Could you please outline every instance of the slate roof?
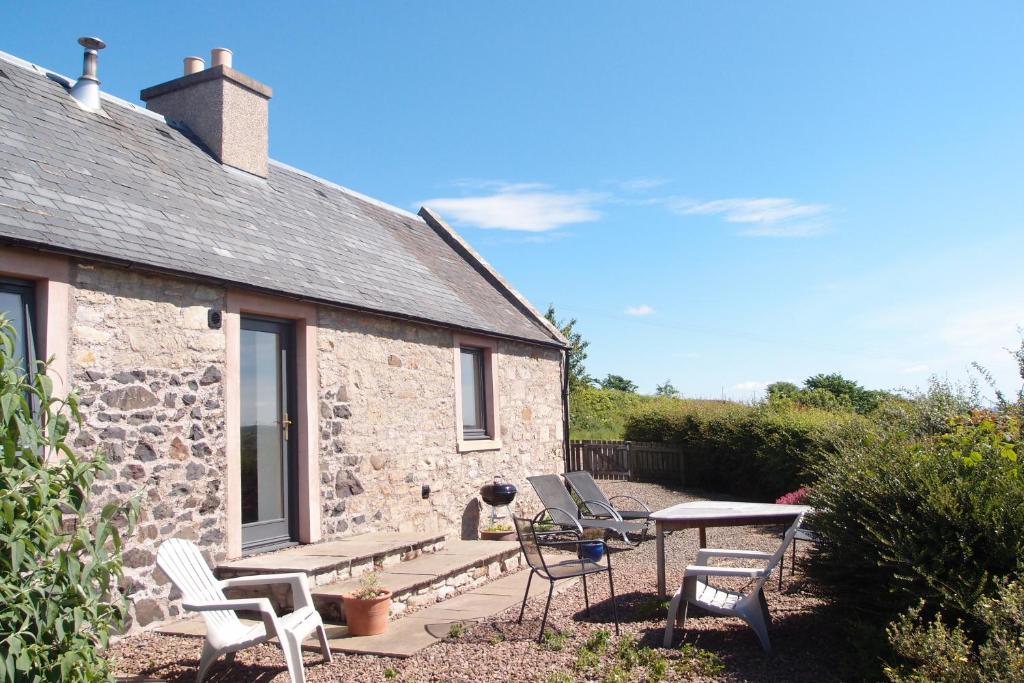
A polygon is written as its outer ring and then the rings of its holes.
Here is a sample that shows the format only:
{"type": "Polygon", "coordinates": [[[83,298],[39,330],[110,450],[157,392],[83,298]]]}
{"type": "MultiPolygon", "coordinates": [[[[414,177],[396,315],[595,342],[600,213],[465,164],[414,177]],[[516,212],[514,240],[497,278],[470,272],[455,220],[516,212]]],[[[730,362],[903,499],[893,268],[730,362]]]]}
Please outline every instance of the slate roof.
{"type": "Polygon", "coordinates": [[[421,218],[271,160],[266,181],[220,165],[187,132],[148,111],[105,95],[103,116],[81,110],[56,75],[0,52],[0,242],[34,246],[296,296],[300,298],[547,344],[563,344],[485,263],[442,230],[436,230],[421,218]]]}

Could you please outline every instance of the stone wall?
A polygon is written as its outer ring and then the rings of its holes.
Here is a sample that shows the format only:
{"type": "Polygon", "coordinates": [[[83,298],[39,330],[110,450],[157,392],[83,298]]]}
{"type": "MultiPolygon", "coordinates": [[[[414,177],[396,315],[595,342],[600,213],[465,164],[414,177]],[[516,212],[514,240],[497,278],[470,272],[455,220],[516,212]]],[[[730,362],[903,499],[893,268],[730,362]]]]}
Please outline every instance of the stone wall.
{"type": "Polygon", "coordinates": [[[457,450],[453,333],[449,330],[321,308],[319,327],[322,511],[324,537],[371,530],[441,531],[462,537],[476,537],[480,517],[490,516],[489,508],[479,509],[478,488],[499,473],[520,487],[517,509],[534,512],[538,507],[525,477],[531,474],[562,471],[562,409],[560,395],[560,356],[557,351],[503,341],[498,346],[498,383],[502,449],[462,453],[457,450]],[[425,484],[432,490],[426,500],[421,493],[425,484]]]}
{"type": "MultiPolygon", "coordinates": [[[[555,350],[504,341],[497,346],[502,449],[468,453],[457,452],[453,334],[450,330],[322,307],[319,312],[320,473],[323,538],[378,530],[442,532],[454,537],[474,537],[490,511],[478,504],[477,489],[500,472],[520,487],[519,509],[527,513],[538,509],[525,476],[562,470],[562,425],[559,354],[555,350]],[[432,488],[427,500],[420,495],[423,484],[432,488]]],[[[224,393],[225,332],[208,328],[207,311],[225,309],[225,290],[186,280],[80,263],[73,267],[68,370],[82,400],[84,423],[71,437],[79,451],[103,450],[112,465],[112,477],[95,485],[96,503],[142,495],[141,521],[134,537],[125,541],[126,591],[133,600],[133,630],[180,614],[167,578],[153,566],[160,541],[173,537],[196,540],[213,563],[226,556],[224,393]]]]}
{"type": "Polygon", "coordinates": [[[177,615],[178,606],[168,603],[170,587],[165,576],[153,567],[157,545],[164,539],[174,537],[195,540],[215,559],[224,557],[225,515],[222,492],[226,461],[222,380],[225,350],[223,332],[207,329],[207,309],[223,309],[224,291],[186,281],[97,266],[80,265],[75,268],[69,343],[70,373],[81,399],[84,422],[72,439],[79,451],[102,450],[114,471],[111,479],[95,484],[96,503],[142,494],[140,521],[135,537],[125,540],[125,588],[133,602],[132,623],[139,627],[177,615]]]}

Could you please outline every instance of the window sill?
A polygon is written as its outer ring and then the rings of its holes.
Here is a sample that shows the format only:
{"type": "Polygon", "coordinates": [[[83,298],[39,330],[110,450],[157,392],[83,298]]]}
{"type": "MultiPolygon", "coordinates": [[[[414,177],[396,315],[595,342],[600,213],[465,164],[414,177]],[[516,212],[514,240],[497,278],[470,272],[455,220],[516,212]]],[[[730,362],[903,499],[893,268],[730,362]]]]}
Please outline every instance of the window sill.
{"type": "Polygon", "coordinates": [[[458,452],[472,452],[479,451],[500,450],[502,446],[501,439],[485,439],[463,440],[459,439],[457,445],[458,452]]]}

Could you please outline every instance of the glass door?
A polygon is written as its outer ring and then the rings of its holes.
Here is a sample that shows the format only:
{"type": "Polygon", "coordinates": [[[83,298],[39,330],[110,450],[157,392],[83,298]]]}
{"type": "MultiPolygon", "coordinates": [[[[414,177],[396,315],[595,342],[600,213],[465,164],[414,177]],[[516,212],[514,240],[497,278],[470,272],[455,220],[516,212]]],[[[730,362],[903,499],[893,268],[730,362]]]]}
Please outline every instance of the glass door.
{"type": "Polygon", "coordinates": [[[293,326],[289,322],[243,316],[240,330],[241,406],[241,487],[243,551],[253,552],[291,543],[295,540],[295,463],[294,386],[293,326]]]}

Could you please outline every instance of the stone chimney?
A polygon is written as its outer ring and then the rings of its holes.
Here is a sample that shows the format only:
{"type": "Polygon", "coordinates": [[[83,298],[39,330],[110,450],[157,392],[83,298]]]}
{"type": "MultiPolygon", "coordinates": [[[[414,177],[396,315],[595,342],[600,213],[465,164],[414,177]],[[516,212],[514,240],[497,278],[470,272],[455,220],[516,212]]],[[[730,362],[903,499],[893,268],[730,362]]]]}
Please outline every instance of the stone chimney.
{"type": "Polygon", "coordinates": [[[185,76],[142,90],[140,96],[150,110],[187,125],[221,163],[266,178],[268,165],[268,102],[272,95],[271,88],[233,69],[231,52],[225,48],[217,48],[212,51],[211,67],[203,69],[203,59],[196,57],[185,57],[185,76]]]}

